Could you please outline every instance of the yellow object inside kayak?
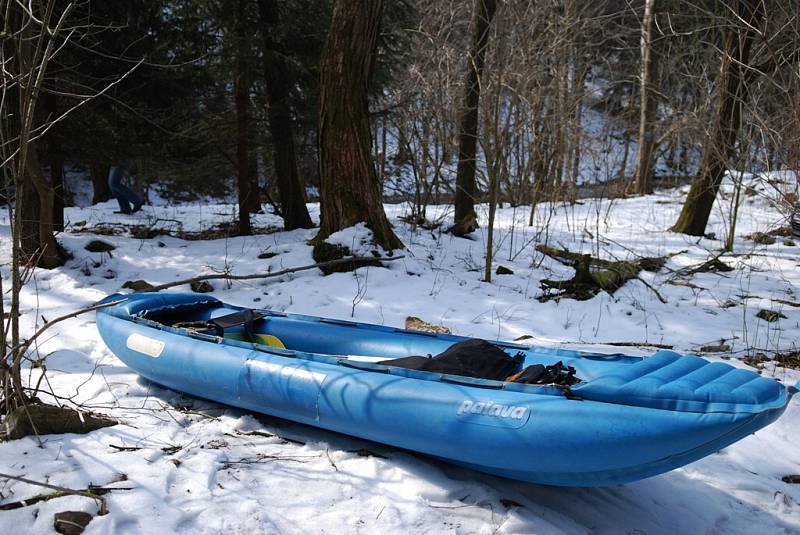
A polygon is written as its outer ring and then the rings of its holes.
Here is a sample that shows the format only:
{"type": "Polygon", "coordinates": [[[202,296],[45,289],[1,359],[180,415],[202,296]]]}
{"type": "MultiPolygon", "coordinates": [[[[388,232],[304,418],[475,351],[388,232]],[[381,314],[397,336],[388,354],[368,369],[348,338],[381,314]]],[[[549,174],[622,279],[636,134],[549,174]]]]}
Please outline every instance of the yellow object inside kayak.
{"type": "MultiPolygon", "coordinates": [[[[283,343],[278,337],[267,334],[254,334],[253,337],[257,343],[280,349],[287,349],[283,343]]],[[[239,333],[225,333],[224,338],[241,341],[245,341],[244,335],[239,333]]]]}

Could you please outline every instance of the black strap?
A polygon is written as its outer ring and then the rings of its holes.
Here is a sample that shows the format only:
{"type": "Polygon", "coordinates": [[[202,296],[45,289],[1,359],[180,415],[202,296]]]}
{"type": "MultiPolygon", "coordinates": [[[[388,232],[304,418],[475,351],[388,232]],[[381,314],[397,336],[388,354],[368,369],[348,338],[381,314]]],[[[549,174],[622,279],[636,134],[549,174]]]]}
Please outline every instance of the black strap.
{"type": "Polygon", "coordinates": [[[244,337],[246,342],[255,342],[254,322],[264,319],[264,316],[250,309],[246,309],[241,311],[211,319],[210,322],[213,326],[216,332],[217,336],[223,337],[226,329],[233,327],[244,326],[244,337]]]}
{"type": "Polygon", "coordinates": [[[535,364],[527,366],[523,371],[507,379],[513,382],[528,384],[547,384],[563,386],[570,386],[581,382],[576,375],[576,370],[571,366],[565,365],[560,361],[552,365],[547,366],[540,364],[535,364]]]}

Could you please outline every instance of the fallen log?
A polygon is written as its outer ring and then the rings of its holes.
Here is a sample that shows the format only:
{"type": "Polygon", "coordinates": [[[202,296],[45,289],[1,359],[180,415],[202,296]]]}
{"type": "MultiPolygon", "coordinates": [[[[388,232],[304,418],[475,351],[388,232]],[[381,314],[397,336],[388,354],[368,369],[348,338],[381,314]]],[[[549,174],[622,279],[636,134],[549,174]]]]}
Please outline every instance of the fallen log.
{"type": "Polygon", "coordinates": [[[576,253],[562,249],[558,249],[545,245],[537,245],[536,250],[565,264],[575,269],[575,274],[571,279],[563,280],[544,279],[539,283],[545,294],[538,299],[543,302],[551,299],[570,298],[578,300],[586,300],[590,299],[602,291],[612,294],[630,280],[637,277],[643,269],[642,262],[651,268],[657,265],[663,266],[663,262],[658,262],[652,258],[641,259],[637,261],[612,261],[593,257],[589,254],[576,253]]]}

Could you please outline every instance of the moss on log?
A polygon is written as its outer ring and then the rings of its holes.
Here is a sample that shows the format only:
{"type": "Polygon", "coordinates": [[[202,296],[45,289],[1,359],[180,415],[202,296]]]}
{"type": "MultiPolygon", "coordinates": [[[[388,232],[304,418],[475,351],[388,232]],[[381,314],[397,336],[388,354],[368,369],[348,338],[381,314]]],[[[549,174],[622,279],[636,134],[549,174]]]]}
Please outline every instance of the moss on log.
{"type": "Polygon", "coordinates": [[[16,409],[6,416],[4,420],[5,431],[7,439],[17,439],[36,434],[40,435],[72,433],[83,434],[105,427],[116,425],[117,421],[106,417],[86,412],[79,412],[72,409],[40,404],[31,404],[16,409]]]}
{"type": "Polygon", "coordinates": [[[613,261],[597,258],[587,254],[577,253],[544,245],[537,245],[536,250],[574,268],[576,273],[571,279],[563,280],[543,279],[540,284],[541,288],[547,292],[539,300],[544,301],[563,297],[586,301],[602,291],[612,294],[630,280],[637,277],[642,270],[656,271],[662,267],[668,257],[646,257],[633,261],[613,261]],[[559,293],[550,293],[554,291],[559,293]]]}

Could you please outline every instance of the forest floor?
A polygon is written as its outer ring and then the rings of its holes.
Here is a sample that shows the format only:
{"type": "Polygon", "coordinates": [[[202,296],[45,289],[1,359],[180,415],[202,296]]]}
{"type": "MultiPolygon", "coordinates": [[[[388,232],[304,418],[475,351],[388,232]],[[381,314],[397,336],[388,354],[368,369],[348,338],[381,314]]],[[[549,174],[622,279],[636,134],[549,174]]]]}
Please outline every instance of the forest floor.
{"type": "MultiPolygon", "coordinates": [[[[87,488],[90,484],[126,488],[106,494],[110,514],[93,518],[85,533],[483,533],[800,533],[800,485],[782,482],[783,475],[800,474],[800,404],[795,399],[777,423],[709,457],[670,473],[622,486],[589,489],[545,487],[489,476],[381,445],[184,396],[149,383],[120,362],[101,341],[91,314],[59,324],[39,345],[40,356],[47,356],[44,390],[58,395],[62,401],[119,418],[122,424],[83,435],[47,436],[0,443],[0,471],[69,488],[87,488]]],[[[438,230],[414,229],[399,220],[409,206],[388,204],[386,209],[407,249],[404,260],[325,277],[316,269],[264,281],[214,282],[214,295],[229,303],[402,327],[408,315],[449,327],[455,334],[598,351],[620,352],[616,343],[631,343],[623,350],[642,355],[654,351],[646,344],[662,344],[739,366],[758,365],[764,375],[792,384],[800,379],[800,371],[770,359],[798,353],[800,341],[800,248],[787,237],[749,239],[787,225],[772,201],[775,184],[760,183],[743,196],[733,253],[720,258],[732,271],[699,272],[694,269],[719,253],[723,241],[675,234],[667,230],[676,219],[686,188],[663,191],[650,196],[613,201],[588,199],[574,205],[545,204],[538,207],[533,227],[527,227],[528,207],[498,210],[495,263],[514,271],[483,283],[485,223],[472,240],[455,238],[438,230]],[[544,243],[613,260],[672,255],[659,273],[643,272],[612,295],[601,293],[587,301],[541,300],[540,280],[571,277],[572,270],[534,250],[535,244],[544,243]]],[[[214,228],[232,219],[233,204],[150,205],[134,216],[115,215],[110,202],[88,207],[67,209],[68,228],[58,239],[74,256],[62,269],[36,272],[22,293],[22,332],[31,334],[35,324],[100,300],[130,280],[164,283],[202,273],[257,273],[313,263],[308,240],[315,230],[279,231],[281,220],[273,215],[256,215],[255,224],[270,233],[224,239],[214,228]],[[114,245],[112,253],[90,253],[83,247],[96,238],[114,245]]],[[[0,524],[25,533],[52,533],[54,512],[69,510],[97,511],[92,500],[71,495],[0,513],[0,524]]],[[[0,479],[0,506],[41,493],[43,488],[0,479]]],[[[722,239],[726,234],[730,189],[727,185],[707,230],[722,239]]],[[[368,231],[355,227],[334,237],[359,252],[368,231]]],[[[8,218],[0,220],[0,252],[9,255],[8,218]]],[[[428,219],[449,221],[450,206],[429,207],[428,219]]],[[[4,289],[8,287],[8,258],[1,258],[4,289]]],[[[42,368],[29,368],[25,371],[36,384],[42,368]]],[[[318,217],[318,205],[309,205],[313,217],[318,217]]]]}

